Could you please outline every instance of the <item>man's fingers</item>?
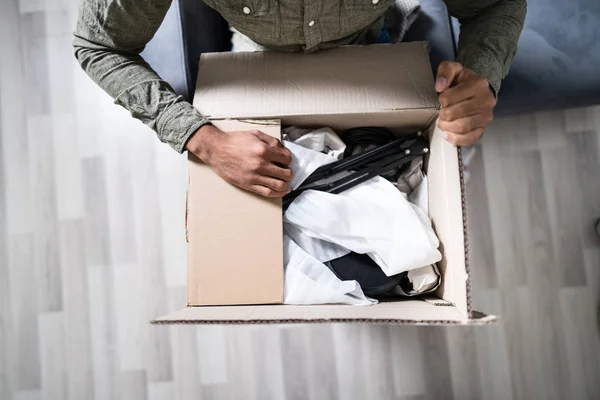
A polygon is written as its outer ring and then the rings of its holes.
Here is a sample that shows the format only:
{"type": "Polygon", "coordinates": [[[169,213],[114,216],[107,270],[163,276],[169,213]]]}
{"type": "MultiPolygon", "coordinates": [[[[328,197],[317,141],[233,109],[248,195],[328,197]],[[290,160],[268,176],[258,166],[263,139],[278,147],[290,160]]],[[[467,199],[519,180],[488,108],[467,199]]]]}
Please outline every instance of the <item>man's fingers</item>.
{"type": "Polygon", "coordinates": [[[268,160],[279,163],[283,165],[289,165],[291,162],[291,153],[288,149],[284,147],[282,143],[277,139],[260,131],[249,131],[251,133],[268,146],[269,147],[263,149],[263,154],[268,160]]]}
{"type": "Polygon", "coordinates": [[[448,107],[455,104],[477,97],[480,93],[478,86],[478,81],[468,80],[469,81],[462,82],[446,90],[438,96],[438,100],[440,104],[444,107],[448,107]]]}
{"type": "Polygon", "coordinates": [[[289,184],[281,180],[265,176],[257,176],[254,180],[252,187],[263,187],[274,193],[262,194],[269,197],[282,197],[289,192],[289,184]]]}
{"type": "Polygon", "coordinates": [[[450,87],[452,83],[458,75],[463,69],[463,67],[459,62],[444,61],[439,65],[437,73],[437,77],[436,81],[435,86],[436,91],[440,93],[450,87]]]}
{"type": "Polygon", "coordinates": [[[292,178],[293,174],[291,168],[283,168],[277,165],[270,163],[268,163],[261,168],[258,172],[262,175],[270,177],[281,180],[285,182],[290,182],[292,178]]]}
{"type": "Polygon", "coordinates": [[[453,144],[457,146],[464,146],[472,144],[479,140],[483,134],[485,130],[484,128],[478,128],[464,134],[459,134],[451,132],[443,132],[446,136],[446,140],[453,144]]]}
{"type": "Polygon", "coordinates": [[[438,120],[437,124],[440,129],[445,132],[453,132],[459,134],[465,134],[474,130],[474,129],[487,127],[492,120],[492,116],[490,112],[490,114],[477,114],[470,116],[457,119],[452,121],[438,120]]]}
{"type": "Polygon", "coordinates": [[[262,141],[272,147],[282,146],[279,140],[263,132],[257,130],[253,130],[248,132],[255,136],[262,141]]]}
{"type": "Polygon", "coordinates": [[[439,114],[440,120],[451,122],[461,118],[468,117],[472,116],[476,114],[481,113],[482,107],[486,108],[493,109],[493,96],[491,100],[483,100],[483,105],[481,100],[474,98],[469,99],[449,106],[441,109],[439,114]],[[490,104],[485,104],[486,102],[490,102],[490,104]]]}
{"type": "Polygon", "coordinates": [[[271,189],[267,187],[259,185],[253,185],[249,187],[246,189],[265,197],[278,198],[280,198],[284,196],[287,192],[280,192],[274,191],[271,189]]]}
{"type": "Polygon", "coordinates": [[[290,165],[292,158],[291,153],[285,148],[277,148],[269,147],[265,154],[265,158],[270,161],[286,166],[290,165]]]}

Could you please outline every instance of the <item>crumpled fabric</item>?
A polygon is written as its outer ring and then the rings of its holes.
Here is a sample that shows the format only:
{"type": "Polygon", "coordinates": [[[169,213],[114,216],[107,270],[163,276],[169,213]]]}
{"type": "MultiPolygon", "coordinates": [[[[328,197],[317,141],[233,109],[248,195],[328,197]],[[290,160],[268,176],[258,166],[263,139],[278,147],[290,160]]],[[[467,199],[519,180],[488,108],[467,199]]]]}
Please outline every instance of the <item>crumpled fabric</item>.
{"type": "MultiPolygon", "coordinates": [[[[382,269],[386,275],[391,276],[441,261],[441,254],[438,250],[439,241],[433,230],[426,214],[417,206],[409,202],[405,196],[395,188],[393,184],[381,177],[375,178],[339,194],[333,194],[310,190],[303,193],[289,206],[284,216],[284,223],[292,225],[308,237],[336,244],[356,253],[369,255],[382,269]]],[[[324,262],[330,260],[320,259],[324,262]]]]}
{"type": "Polygon", "coordinates": [[[319,152],[324,153],[338,160],[342,158],[345,150],[346,150],[346,145],[332,129],[325,127],[314,130],[313,129],[300,128],[293,126],[282,129],[284,140],[288,140],[299,146],[319,152]]]}
{"type": "Polygon", "coordinates": [[[317,304],[335,304],[368,305],[377,303],[377,301],[366,297],[357,281],[342,281],[329,269],[321,262],[304,251],[284,233],[284,259],[285,271],[284,304],[306,305],[317,304]]]}
{"type": "MultiPolygon", "coordinates": [[[[355,304],[364,305],[373,304],[377,301],[366,297],[356,281],[342,281],[334,275],[324,263],[347,254],[352,251],[369,255],[389,276],[439,261],[442,257],[437,249],[439,242],[432,229],[427,215],[418,207],[408,202],[405,195],[384,178],[376,177],[338,195],[309,190],[300,195],[289,207],[284,215],[285,282],[284,304],[355,304]]],[[[292,169],[295,173],[290,188],[295,189],[320,166],[333,162],[336,158],[284,140],[284,144],[292,153],[292,169]]]]}

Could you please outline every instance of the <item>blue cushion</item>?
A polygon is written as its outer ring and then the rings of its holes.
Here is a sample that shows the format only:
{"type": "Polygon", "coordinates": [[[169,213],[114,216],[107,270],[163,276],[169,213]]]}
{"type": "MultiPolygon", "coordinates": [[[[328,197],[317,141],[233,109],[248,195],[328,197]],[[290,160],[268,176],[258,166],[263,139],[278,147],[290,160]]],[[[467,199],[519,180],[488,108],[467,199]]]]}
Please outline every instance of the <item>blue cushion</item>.
{"type": "MultiPolygon", "coordinates": [[[[597,69],[600,64],[600,3],[596,0],[575,0],[567,2],[559,0],[528,0],[528,12],[524,28],[518,44],[517,54],[512,63],[509,74],[502,84],[496,110],[496,115],[505,115],[551,109],[575,107],[600,103],[600,74],[597,69]]],[[[459,35],[458,23],[454,20],[455,34],[459,35]]]]}

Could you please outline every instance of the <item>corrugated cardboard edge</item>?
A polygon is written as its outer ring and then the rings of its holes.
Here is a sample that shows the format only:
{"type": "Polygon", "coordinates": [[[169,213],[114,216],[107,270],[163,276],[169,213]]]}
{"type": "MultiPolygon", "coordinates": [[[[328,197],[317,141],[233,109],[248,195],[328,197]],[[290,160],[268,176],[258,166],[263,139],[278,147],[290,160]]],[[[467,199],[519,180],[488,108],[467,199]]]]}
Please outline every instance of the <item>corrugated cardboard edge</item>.
{"type": "Polygon", "coordinates": [[[498,323],[500,317],[493,315],[487,315],[474,310],[472,313],[473,318],[464,321],[446,320],[414,320],[392,319],[342,319],[338,318],[324,319],[296,319],[262,320],[259,319],[250,321],[230,320],[171,320],[167,321],[159,320],[154,320],[149,323],[155,325],[201,324],[204,325],[240,325],[263,324],[297,324],[330,323],[364,323],[373,324],[396,325],[431,326],[470,326],[493,325],[498,323]]]}
{"type": "Polygon", "coordinates": [[[464,168],[462,154],[462,147],[457,148],[458,155],[459,171],[461,194],[463,224],[464,246],[465,265],[466,277],[467,311],[470,319],[473,318],[474,311],[472,309],[471,275],[470,270],[470,261],[469,246],[468,227],[467,204],[466,190],[464,176],[464,168]]]}

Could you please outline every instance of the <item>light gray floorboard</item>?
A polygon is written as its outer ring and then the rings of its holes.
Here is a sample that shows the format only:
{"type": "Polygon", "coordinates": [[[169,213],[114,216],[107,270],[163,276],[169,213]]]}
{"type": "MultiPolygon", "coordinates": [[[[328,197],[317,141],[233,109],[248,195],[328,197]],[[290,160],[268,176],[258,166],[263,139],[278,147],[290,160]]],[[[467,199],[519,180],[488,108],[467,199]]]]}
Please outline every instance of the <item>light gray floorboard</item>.
{"type": "Polygon", "coordinates": [[[60,245],[60,262],[64,277],[63,283],[65,336],[67,369],[69,378],[68,383],[68,398],[78,398],[94,400],[94,390],[92,350],[88,296],[88,282],[85,258],[85,249],[84,222],[80,219],[61,222],[58,230],[60,245]]]}

